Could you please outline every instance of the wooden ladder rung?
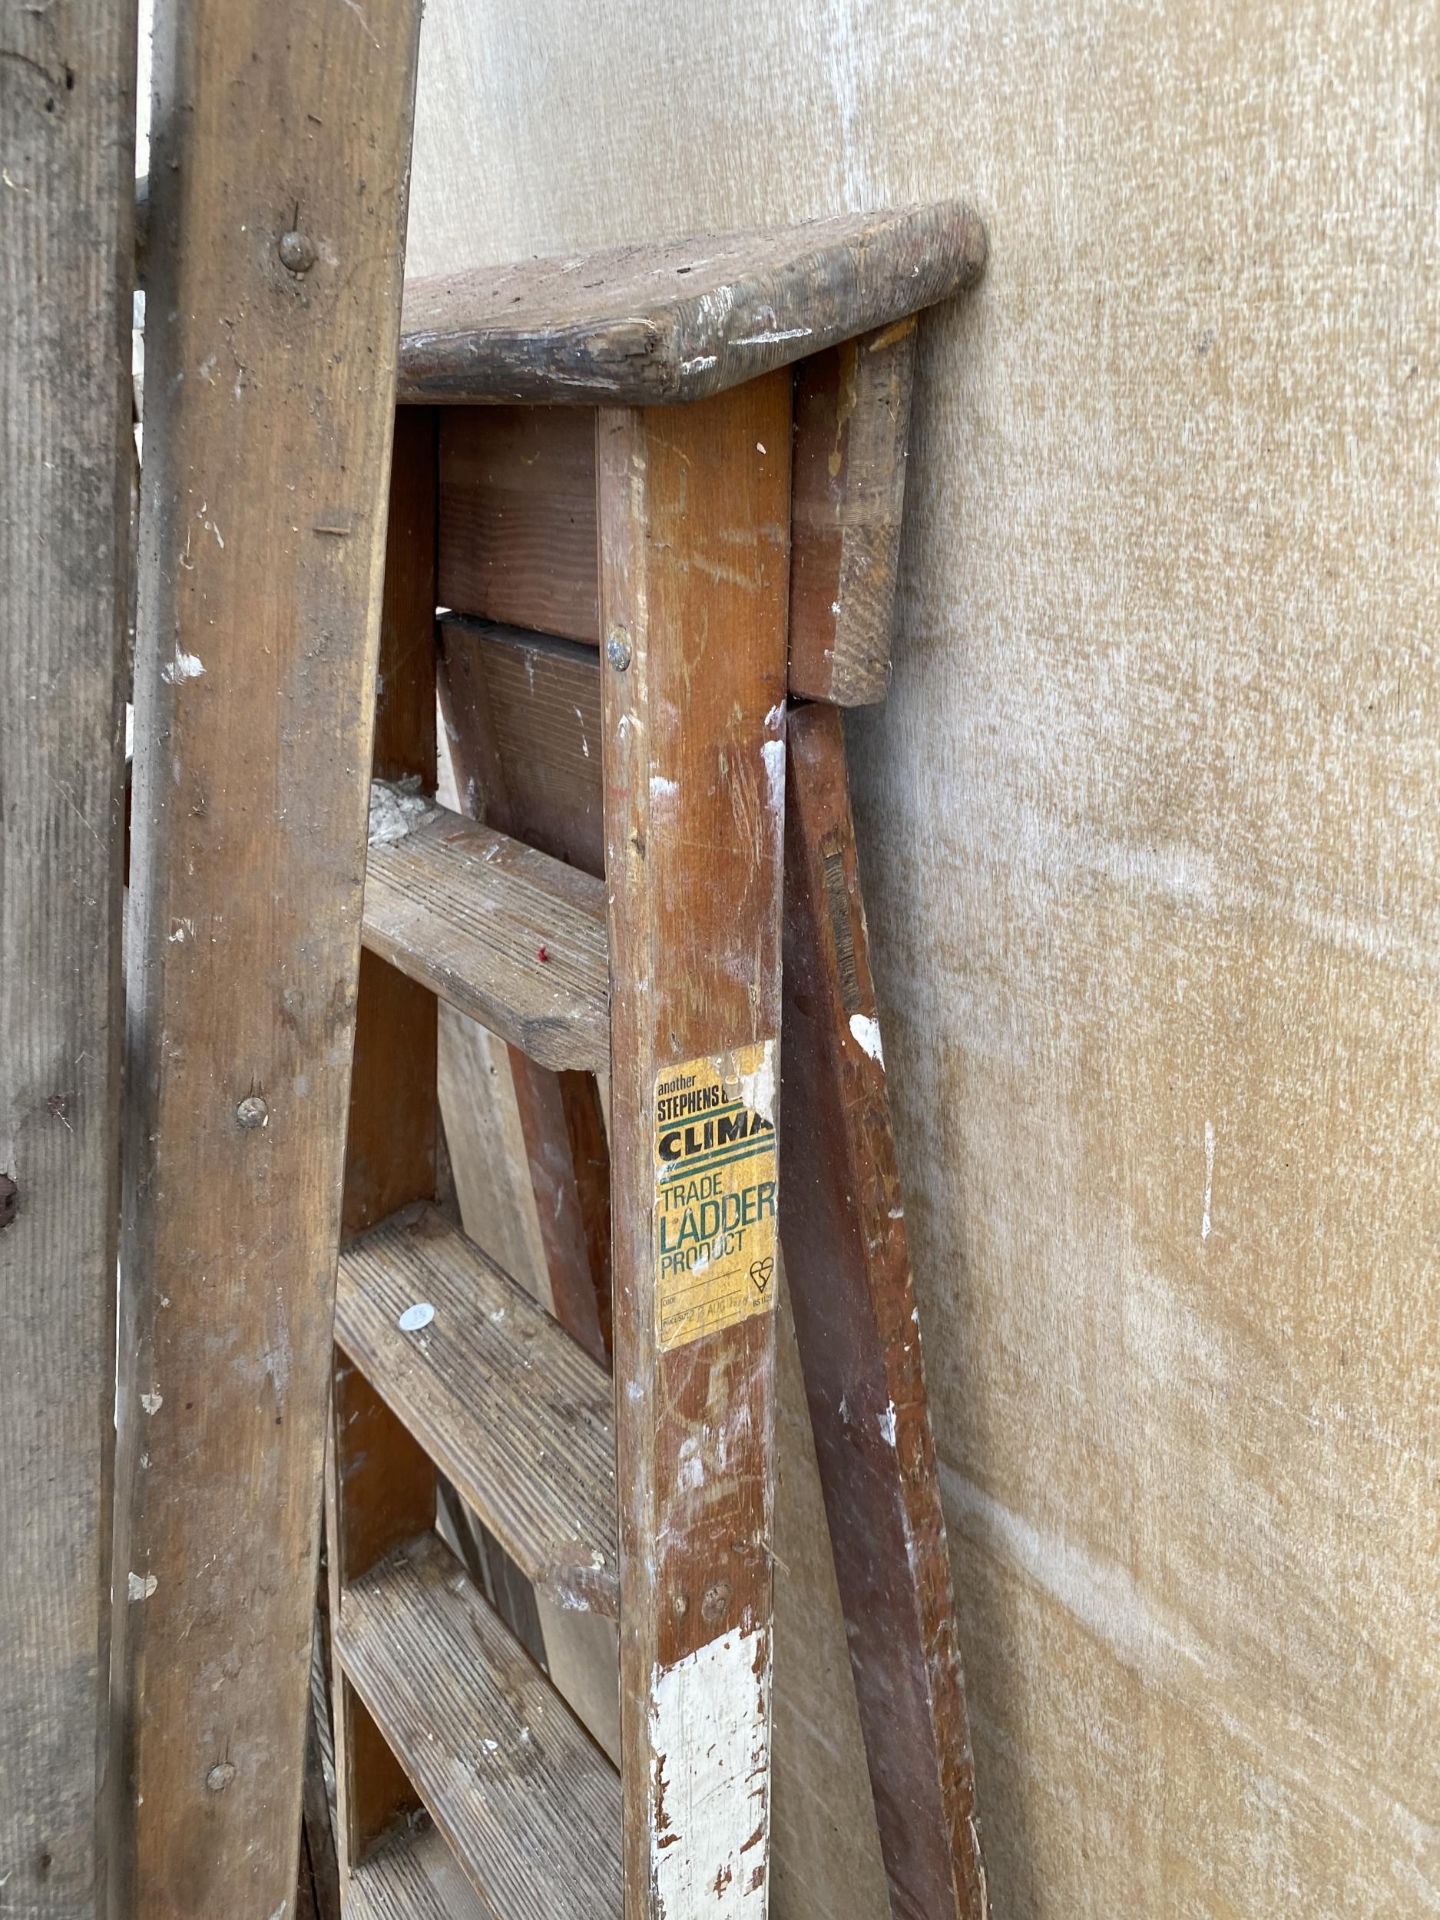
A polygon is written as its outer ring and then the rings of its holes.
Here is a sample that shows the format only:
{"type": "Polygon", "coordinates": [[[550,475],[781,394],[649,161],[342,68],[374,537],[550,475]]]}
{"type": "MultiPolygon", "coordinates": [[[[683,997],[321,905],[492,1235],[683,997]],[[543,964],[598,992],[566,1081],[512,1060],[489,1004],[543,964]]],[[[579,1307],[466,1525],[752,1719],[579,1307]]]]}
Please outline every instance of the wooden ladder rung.
{"type": "Polygon", "coordinates": [[[620,1920],[620,1794],[617,1774],[549,1682],[480,1596],[458,1562],[436,1535],[426,1534],[404,1544],[346,1588],[334,1646],[343,1671],[422,1799],[464,1871],[487,1905],[513,1920],[620,1920]]]}
{"type": "Polygon", "coordinates": [[[344,1920],[494,1920],[462,1873],[438,1829],[427,1823],[415,1829],[405,1828],[388,1839],[353,1870],[345,1889],[344,1920]]]}
{"type": "Polygon", "coordinates": [[[394,841],[369,846],[362,933],[365,946],[549,1069],[605,1071],[609,1060],[609,979],[604,883],[477,822],[436,805],[424,821],[394,841]]]}
{"type": "Polygon", "coordinates": [[[613,1386],[610,1377],[532,1299],[432,1206],[394,1215],[341,1252],[335,1338],[528,1579],[560,1605],[615,1615],[618,1607],[613,1386]],[[425,1318],[425,1324],[406,1331],[401,1318],[425,1318]],[[409,1312],[429,1307],[433,1318],[409,1312]]]}

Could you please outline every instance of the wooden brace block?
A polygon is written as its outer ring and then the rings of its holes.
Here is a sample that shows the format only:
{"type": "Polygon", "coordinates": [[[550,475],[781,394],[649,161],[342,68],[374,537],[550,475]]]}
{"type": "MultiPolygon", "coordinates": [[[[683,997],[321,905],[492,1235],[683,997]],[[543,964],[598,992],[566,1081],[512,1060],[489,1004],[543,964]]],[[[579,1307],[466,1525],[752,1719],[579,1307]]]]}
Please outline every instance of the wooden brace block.
{"type": "Polygon", "coordinates": [[[882,331],[848,342],[801,364],[796,375],[796,431],[793,505],[789,685],[793,694],[846,707],[883,701],[888,689],[917,323],[913,314],[882,331]]]}

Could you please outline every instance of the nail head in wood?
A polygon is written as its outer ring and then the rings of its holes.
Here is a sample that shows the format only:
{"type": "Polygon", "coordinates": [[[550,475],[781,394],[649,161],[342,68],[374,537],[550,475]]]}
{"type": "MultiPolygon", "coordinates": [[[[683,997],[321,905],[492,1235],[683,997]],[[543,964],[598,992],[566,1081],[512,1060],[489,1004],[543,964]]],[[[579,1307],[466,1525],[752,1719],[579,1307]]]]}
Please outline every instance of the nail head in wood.
{"type": "Polygon", "coordinates": [[[606,657],[612,667],[622,672],[629,668],[632,656],[632,649],[629,637],[624,628],[617,625],[611,628],[606,640],[606,657]]]}
{"type": "Polygon", "coordinates": [[[236,1118],[241,1127],[247,1129],[257,1129],[268,1125],[268,1108],[266,1102],[260,1097],[252,1095],[242,1100],[236,1108],[236,1118]]]}
{"type": "Polygon", "coordinates": [[[304,275],[314,266],[317,256],[315,245],[308,235],[298,230],[291,229],[281,235],[278,245],[279,257],[287,270],[296,275],[304,275]]]}

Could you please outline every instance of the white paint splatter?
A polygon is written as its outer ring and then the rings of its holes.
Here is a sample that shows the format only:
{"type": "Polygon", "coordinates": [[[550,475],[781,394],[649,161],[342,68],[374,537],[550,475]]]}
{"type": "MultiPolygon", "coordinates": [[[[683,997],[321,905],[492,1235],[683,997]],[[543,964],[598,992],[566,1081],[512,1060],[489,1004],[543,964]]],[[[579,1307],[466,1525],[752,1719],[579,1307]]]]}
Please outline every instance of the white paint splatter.
{"type": "Polygon", "coordinates": [[[774,1042],[768,1039],[763,1044],[761,1059],[752,1071],[740,1073],[739,1080],[741,1101],[748,1107],[759,1113],[762,1118],[773,1125],[776,1087],[775,1081],[774,1042]]]}
{"type": "Polygon", "coordinates": [[[770,808],[778,813],[783,809],[785,790],[785,745],[783,740],[771,739],[763,742],[762,753],[767,779],[768,803],[770,808]]]}
{"type": "Polygon", "coordinates": [[[271,1382],[277,1401],[283,1408],[293,1361],[293,1352],[288,1326],[288,1316],[283,1291],[277,1286],[275,1290],[275,1335],[261,1353],[261,1363],[271,1382]]]}
{"type": "Polygon", "coordinates": [[[734,346],[762,346],[781,343],[793,339],[809,338],[811,331],[810,327],[800,326],[787,329],[771,329],[734,339],[730,344],[734,346]]]}
{"type": "Polygon", "coordinates": [[[892,1400],[883,1412],[877,1416],[877,1422],[882,1437],[887,1444],[893,1447],[896,1443],[896,1410],[892,1400]]]}
{"type": "Polygon", "coordinates": [[[140,1403],[146,1414],[153,1417],[159,1410],[163,1404],[163,1395],[157,1390],[150,1393],[141,1393],[140,1398],[140,1403]]]}
{"type": "Polygon", "coordinates": [[[762,1920],[767,1910],[766,1864],[769,1823],[769,1649],[767,1634],[727,1634],[653,1675],[651,1714],[655,1769],[653,1789],[664,1807],[651,1822],[651,1871],[657,1895],[656,1911],[672,1917],[703,1913],[715,1920],[762,1920]]]}
{"type": "Polygon", "coordinates": [[[1215,1132],[1212,1122],[1206,1119],[1204,1132],[1205,1144],[1205,1180],[1201,1228],[1201,1242],[1207,1241],[1212,1231],[1211,1206],[1212,1202],[1215,1143],[1215,1132]]]}
{"type": "Polygon", "coordinates": [[[430,1325],[435,1317],[435,1308],[430,1302],[418,1302],[406,1308],[398,1317],[397,1324],[400,1330],[407,1332],[418,1331],[430,1325]]]}
{"type": "Polygon", "coordinates": [[[201,677],[205,671],[203,663],[198,656],[184,651],[177,646],[175,659],[161,668],[161,678],[169,684],[178,684],[186,680],[201,677]]]}
{"type": "Polygon", "coordinates": [[[851,1035],[864,1052],[884,1068],[883,1045],[878,1021],[872,1016],[856,1013],[851,1016],[849,1023],[851,1035]]]}
{"type": "Polygon", "coordinates": [[[169,943],[174,944],[182,943],[188,938],[193,937],[194,929],[193,922],[187,919],[182,919],[177,922],[173,931],[168,937],[169,943]]]}
{"type": "Polygon", "coordinates": [[[128,1574],[127,1589],[130,1602],[145,1600],[152,1596],[158,1587],[158,1577],[153,1574],[148,1574],[143,1577],[132,1571],[128,1574]]]}

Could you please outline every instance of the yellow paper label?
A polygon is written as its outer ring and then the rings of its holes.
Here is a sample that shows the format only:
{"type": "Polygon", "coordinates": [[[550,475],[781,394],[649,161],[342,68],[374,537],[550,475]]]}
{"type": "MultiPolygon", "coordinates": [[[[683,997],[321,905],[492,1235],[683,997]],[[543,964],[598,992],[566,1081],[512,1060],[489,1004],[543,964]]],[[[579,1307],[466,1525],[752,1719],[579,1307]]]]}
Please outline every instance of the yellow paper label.
{"type": "Polygon", "coordinates": [[[777,1165],[774,1114],[776,1087],[774,1041],[770,1040],[666,1068],[657,1076],[654,1101],[655,1247],[658,1346],[665,1352],[773,1308],[775,1289],[777,1165]]]}

